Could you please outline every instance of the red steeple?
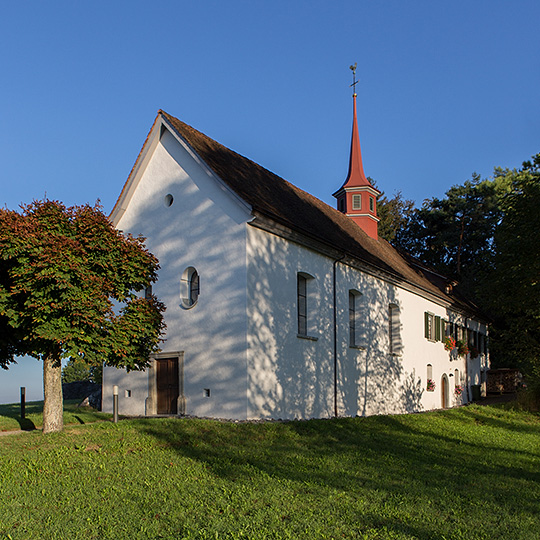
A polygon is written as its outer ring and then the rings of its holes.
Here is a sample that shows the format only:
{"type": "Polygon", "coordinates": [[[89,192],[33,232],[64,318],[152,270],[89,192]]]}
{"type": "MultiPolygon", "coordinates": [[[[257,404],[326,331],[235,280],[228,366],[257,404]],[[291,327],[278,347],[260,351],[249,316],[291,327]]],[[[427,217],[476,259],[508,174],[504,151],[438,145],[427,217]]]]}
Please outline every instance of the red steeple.
{"type": "MultiPolygon", "coordinates": [[[[363,168],[357,121],[356,99],[357,95],[354,91],[353,96],[353,123],[348,176],[343,185],[333,196],[337,198],[337,209],[348,216],[370,236],[378,240],[378,219],[376,211],[376,201],[380,192],[372,186],[366,177],[363,168]]],[[[356,64],[350,68],[353,72],[353,88],[357,83],[355,76],[356,64]]]]}
{"type": "Polygon", "coordinates": [[[357,115],[356,100],[357,94],[353,93],[353,122],[350,153],[349,168],[347,179],[342,187],[356,187],[370,185],[370,184],[365,175],[363,168],[360,144],[357,121],[357,115]]]}

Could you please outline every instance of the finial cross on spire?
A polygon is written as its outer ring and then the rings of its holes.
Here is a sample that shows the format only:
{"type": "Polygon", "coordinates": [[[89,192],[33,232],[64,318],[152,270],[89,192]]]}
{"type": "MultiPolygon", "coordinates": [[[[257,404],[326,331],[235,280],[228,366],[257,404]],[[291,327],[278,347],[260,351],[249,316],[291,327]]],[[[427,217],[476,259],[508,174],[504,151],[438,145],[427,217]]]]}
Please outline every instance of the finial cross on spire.
{"type": "Polygon", "coordinates": [[[353,87],[353,96],[356,96],[356,85],[358,82],[356,79],[356,72],[357,64],[355,61],[355,64],[350,66],[350,68],[353,73],[353,83],[349,86],[353,87]]]}

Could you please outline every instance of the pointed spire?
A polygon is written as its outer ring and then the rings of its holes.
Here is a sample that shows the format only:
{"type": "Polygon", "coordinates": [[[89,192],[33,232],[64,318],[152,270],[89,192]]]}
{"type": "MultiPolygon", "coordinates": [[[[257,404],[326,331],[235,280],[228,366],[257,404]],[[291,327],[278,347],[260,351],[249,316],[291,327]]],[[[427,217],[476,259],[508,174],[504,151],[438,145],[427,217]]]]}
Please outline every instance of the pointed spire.
{"type": "Polygon", "coordinates": [[[355,187],[371,185],[365,175],[363,167],[357,120],[356,93],[353,93],[353,122],[350,153],[349,168],[348,175],[343,187],[355,187]]]}
{"type": "Polygon", "coordinates": [[[355,75],[357,63],[349,67],[353,72],[353,113],[353,122],[348,175],[342,187],[333,195],[337,200],[337,209],[346,215],[368,234],[371,238],[378,239],[378,220],[376,206],[377,198],[380,192],[372,186],[365,175],[363,168],[358,129],[356,101],[356,79],[355,75]]]}

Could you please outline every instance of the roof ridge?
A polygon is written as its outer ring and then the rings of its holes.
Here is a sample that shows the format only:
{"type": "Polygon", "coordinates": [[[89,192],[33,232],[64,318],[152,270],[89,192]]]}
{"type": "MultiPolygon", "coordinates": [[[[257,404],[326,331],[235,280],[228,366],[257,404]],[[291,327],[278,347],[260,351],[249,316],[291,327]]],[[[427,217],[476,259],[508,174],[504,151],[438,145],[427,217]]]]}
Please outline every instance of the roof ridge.
{"type": "Polygon", "coordinates": [[[372,238],[349,218],[328,204],[250,159],[218,142],[160,108],[157,117],[162,116],[166,122],[210,169],[219,178],[255,211],[304,235],[308,236],[384,273],[419,289],[430,293],[462,309],[475,310],[471,302],[459,300],[447,294],[434,275],[431,280],[427,274],[416,269],[411,261],[385,240],[372,238]]]}

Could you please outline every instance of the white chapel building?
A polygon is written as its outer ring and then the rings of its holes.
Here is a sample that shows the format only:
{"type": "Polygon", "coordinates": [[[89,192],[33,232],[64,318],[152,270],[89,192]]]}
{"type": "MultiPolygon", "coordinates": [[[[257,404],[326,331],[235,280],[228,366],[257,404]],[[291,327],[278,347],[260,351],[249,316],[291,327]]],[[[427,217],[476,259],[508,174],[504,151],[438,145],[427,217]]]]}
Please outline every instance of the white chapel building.
{"type": "Polygon", "coordinates": [[[230,419],[300,419],[413,412],[465,404],[484,391],[488,364],[487,325],[474,305],[458,294],[453,283],[397,251],[377,234],[377,191],[364,175],[358,134],[355,93],[349,173],[344,183],[334,194],[338,202],[335,209],[246,158],[160,110],[110,217],[117,229],[147,238],[146,246],[159,260],[161,268],[152,292],[166,305],[165,320],[167,327],[160,353],[152,356],[147,370],[129,372],[106,366],[103,377],[103,410],[111,412],[113,385],[119,386],[119,413],[126,415],[189,415],[230,419]],[[462,342],[461,350],[449,350],[447,335],[462,342]]]}

